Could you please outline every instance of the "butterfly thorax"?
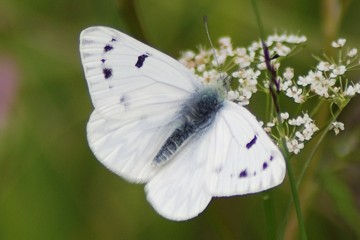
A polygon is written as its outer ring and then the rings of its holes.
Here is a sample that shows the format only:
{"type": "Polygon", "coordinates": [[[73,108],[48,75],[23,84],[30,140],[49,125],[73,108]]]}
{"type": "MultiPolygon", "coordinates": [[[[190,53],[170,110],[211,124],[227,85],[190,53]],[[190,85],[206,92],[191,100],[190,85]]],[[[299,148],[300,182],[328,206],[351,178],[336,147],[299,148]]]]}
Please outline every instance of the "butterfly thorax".
{"type": "Polygon", "coordinates": [[[182,108],[180,112],[181,117],[179,126],[174,130],[164,143],[153,160],[155,165],[162,164],[168,161],[186,141],[192,136],[197,133],[205,131],[214,121],[217,112],[223,105],[224,100],[222,95],[218,89],[213,87],[205,87],[192,95],[191,98],[186,101],[182,108]]]}

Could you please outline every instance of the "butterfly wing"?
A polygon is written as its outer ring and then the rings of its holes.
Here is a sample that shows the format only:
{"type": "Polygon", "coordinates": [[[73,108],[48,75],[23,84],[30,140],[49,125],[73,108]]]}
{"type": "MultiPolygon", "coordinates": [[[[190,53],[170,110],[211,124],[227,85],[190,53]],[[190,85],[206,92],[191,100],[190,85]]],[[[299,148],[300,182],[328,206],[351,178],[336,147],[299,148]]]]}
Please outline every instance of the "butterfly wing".
{"type": "Polygon", "coordinates": [[[225,196],[240,195],[258,192],[271,188],[281,183],[284,178],[286,169],[284,159],[278,148],[272,141],[262,128],[254,116],[246,109],[226,100],[224,108],[218,114],[219,119],[216,125],[212,129],[213,133],[210,141],[215,141],[216,149],[214,159],[209,168],[210,181],[208,183],[208,188],[212,196],[225,196]]]}
{"type": "Polygon", "coordinates": [[[177,61],[166,55],[116,30],[105,27],[91,27],[82,32],[80,38],[80,52],[85,74],[91,97],[95,109],[88,123],[87,129],[89,145],[97,158],[109,169],[131,181],[140,182],[146,182],[157,170],[151,166],[152,160],[164,141],[176,127],[176,120],[179,116],[181,105],[188,97],[198,89],[199,84],[191,73],[177,61]]]}
{"type": "Polygon", "coordinates": [[[171,121],[170,116],[175,114],[179,107],[179,103],[185,99],[199,87],[199,83],[195,79],[194,75],[177,61],[166,55],[116,30],[105,27],[91,27],[82,31],[80,38],[80,48],[81,58],[92,101],[97,111],[101,114],[109,118],[113,118],[125,121],[133,121],[145,116],[149,120],[154,118],[153,122],[162,123],[165,121],[171,121]]]}
{"type": "Polygon", "coordinates": [[[145,188],[148,200],[157,212],[164,217],[173,220],[180,221],[189,219],[194,217],[204,210],[210,201],[212,196],[206,187],[207,177],[207,166],[209,162],[213,161],[211,154],[213,149],[211,145],[214,141],[209,141],[210,132],[206,132],[198,136],[193,136],[169,162],[165,164],[159,172],[146,184],[145,188]]]}
{"type": "Polygon", "coordinates": [[[151,166],[152,160],[172,129],[172,125],[165,125],[161,127],[148,127],[147,120],[140,120],[129,123],[124,123],[116,119],[104,118],[97,110],[93,110],[87,126],[87,134],[89,145],[97,159],[109,169],[119,175],[132,182],[145,182],[161,169],[151,166]]]}
{"type": "Polygon", "coordinates": [[[285,173],[285,163],[280,151],[267,135],[253,115],[247,109],[225,100],[225,106],[220,110],[211,126],[202,133],[191,138],[187,145],[146,184],[147,199],[162,216],[174,220],[185,220],[195,217],[205,209],[213,196],[229,196],[260,192],[280,184],[283,180],[285,173]]]}

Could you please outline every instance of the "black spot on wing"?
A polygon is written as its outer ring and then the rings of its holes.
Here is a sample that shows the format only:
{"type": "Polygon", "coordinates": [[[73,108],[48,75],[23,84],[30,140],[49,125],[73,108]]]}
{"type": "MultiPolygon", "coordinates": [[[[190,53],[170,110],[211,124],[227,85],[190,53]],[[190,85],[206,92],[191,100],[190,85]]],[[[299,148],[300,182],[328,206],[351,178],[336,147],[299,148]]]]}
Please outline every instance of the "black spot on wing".
{"type": "Polygon", "coordinates": [[[262,167],[264,171],[268,166],[268,163],[266,162],[264,162],[262,167]]]}
{"type": "Polygon", "coordinates": [[[112,69],[110,68],[103,68],[103,72],[105,79],[109,79],[112,75],[112,69]]]}
{"type": "Polygon", "coordinates": [[[271,155],[269,159],[271,162],[273,160],[273,156],[271,155]]]}
{"type": "Polygon", "coordinates": [[[241,171],[239,175],[239,178],[247,177],[248,175],[246,168],[245,170],[241,171]]]}
{"type": "Polygon", "coordinates": [[[105,59],[101,59],[101,62],[104,63],[105,63],[106,60],[105,59]]]}
{"type": "Polygon", "coordinates": [[[145,61],[145,59],[150,55],[145,54],[141,54],[143,55],[138,56],[138,59],[135,65],[136,67],[141,68],[143,65],[145,61]]]}
{"type": "Polygon", "coordinates": [[[112,37],[111,42],[114,42],[118,40],[114,38],[113,38],[112,37]]]}
{"type": "Polygon", "coordinates": [[[120,99],[120,103],[123,103],[121,104],[125,103],[126,99],[126,97],[125,96],[121,96],[120,99]]]}
{"type": "Polygon", "coordinates": [[[108,44],[104,47],[104,52],[107,52],[113,50],[113,46],[108,44]]]}
{"type": "Polygon", "coordinates": [[[255,135],[254,135],[253,139],[249,142],[246,144],[246,148],[249,149],[255,144],[257,140],[257,136],[255,135]]]}

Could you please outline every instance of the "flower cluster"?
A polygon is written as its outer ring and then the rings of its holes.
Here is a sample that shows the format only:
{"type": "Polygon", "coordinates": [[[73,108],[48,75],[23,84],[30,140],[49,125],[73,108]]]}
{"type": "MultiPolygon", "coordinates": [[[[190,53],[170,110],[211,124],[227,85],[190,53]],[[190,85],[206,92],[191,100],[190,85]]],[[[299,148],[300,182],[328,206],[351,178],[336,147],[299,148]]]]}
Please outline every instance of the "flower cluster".
{"type": "MultiPolygon", "coordinates": [[[[315,132],[319,130],[319,128],[315,125],[314,120],[310,118],[310,116],[306,113],[302,115],[304,116],[299,116],[295,118],[291,119],[290,118],[287,122],[288,125],[293,127],[294,129],[293,133],[294,136],[291,138],[288,137],[287,141],[287,145],[289,152],[294,152],[292,153],[298,154],[303,147],[304,147],[304,143],[305,141],[309,141],[313,136],[315,132]]],[[[287,134],[287,136],[291,136],[291,134],[287,134]]]]}
{"type": "MultiPolygon", "coordinates": [[[[319,63],[305,75],[296,76],[293,67],[281,67],[282,57],[287,56],[303,46],[307,40],[305,36],[281,34],[273,34],[266,39],[265,43],[268,47],[271,63],[277,73],[277,78],[280,88],[280,94],[293,100],[293,104],[299,105],[297,112],[293,113],[296,117],[290,118],[290,114],[286,112],[280,114],[281,123],[277,122],[277,118],[270,115],[271,121],[264,125],[264,129],[276,138],[280,135],[275,126],[279,124],[284,124],[286,131],[286,145],[290,153],[298,154],[304,148],[304,144],[312,138],[315,132],[319,130],[313,119],[314,115],[310,115],[306,112],[315,112],[304,107],[307,101],[315,98],[324,100],[330,104],[336,104],[341,111],[353,96],[360,93],[360,83],[351,82],[346,75],[349,71],[360,66],[358,50],[354,48],[345,49],[346,40],[341,38],[330,45],[338,51],[337,59],[324,56],[316,58],[319,63]],[[304,112],[300,116],[299,112],[304,112]]],[[[269,78],[261,41],[252,42],[248,47],[234,47],[229,37],[224,37],[219,39],[217,48],[208,50],[200,47],[197,51],[184,51],[179,60],[194,73],[203,84],[209,84],[223,79],[224,74],[231,77],[230,87],[227,92],[228,99],[244,106],[249,104],[253,95],[258,92],[269,93],[269,78]]],[[[343,124],[333,119],[329,129],[334,131],[336,135],[345,128],[343,124]]]]}
{"type": "MultiPolygon", "coordinates": [[[[193,72],[203,84],[208,84],[218,80],[220,76],[220,66],[224,67],[223,71],[227,72],[231,72],[230,76],[232,77],[231,88],[228,93],[229,99],[242,105],[247,105],[253,94],[257,92],[259,87],[265,89],[267,84],[259,86],[258,81],[259,77],[266,74],[266,67],[261,41],[252,42],[249,47],[234,47],[229,37],[221,37],[218,42],[219,48],[206,50],[200,46],[197,53],[189,50],[182,53],[179,60],[183,64],[193,72]],[[214,58],[214,51],[216,55],[214,58]]],[[[282,35],[274,34],[267,38],[266,43],[269,48],[270,54],[275,59],[280,56],[285,56],[289,54],[306,41],[306,37],[293,35],[282,35]]],[[[279,62],[273,61],[276,68],[280,66],[279,62]]]]}
{"type": "MultiPolygon", "coordinates": [[[[298,77],[297,79],[294,79],[294,70],[291,68],[286,68],[283,77],[279,79],[282,81],[282,91],[284,91],[288,97],[293,98],[296,103],[304,103],[306,100],[315,96],[331,101],[339,105],[341,101],[352,97],[360,93],[360,83],[349,83],[349,82],[345,75],[347,71],[355,67],[359,66],[357,51],[357,49],[353,48],[347,52],[346,57],[336,62],[332,60],[318,58],[319,62],[315,69],[309,71],[307,75],[298,77]]],[[[343,47],[345,43],[345,39],[340,39],[332,44],[335,48],[339,48],[343,47]]]]}

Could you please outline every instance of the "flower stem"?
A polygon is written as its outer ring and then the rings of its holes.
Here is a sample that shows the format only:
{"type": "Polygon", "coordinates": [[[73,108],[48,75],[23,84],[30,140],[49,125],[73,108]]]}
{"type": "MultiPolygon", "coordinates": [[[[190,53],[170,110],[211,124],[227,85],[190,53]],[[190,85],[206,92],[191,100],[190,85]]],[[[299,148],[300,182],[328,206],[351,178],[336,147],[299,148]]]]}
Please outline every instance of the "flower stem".
{"type": "Polygon", "coordinates": [[[277,223],[274,209],[275,209],[274,205],[274,201],[272,195],[272,191],[267,191],[263,193],[263,203],[265,215],[265,217],[267,225],[266,227],[267,231],[267,235],[269,240],[276,240],[276,229],[277,223]]]}
{"type": "Polygon", "coordinates": [[[293,199],[298,221],[301,238],[303,240],[307,240],[305,225],[301,210],[299,198],[297,190],[296,183],[292,167],[290,163],[290,155],[287,148],[284,127],[281,123],[280,108],[278,96],[279,92],[279,83],[277,79],[277,74],[275,69],[271,62],[270,54],[267,46],[264,40],[264,30],[257,5],[255,0],[251,0],[259,28],[260,35],[264,53],[265,61],[268,71],[270,74],[270,80],[269,89],[273,102],[275,109],[278,124],[278,128],[280,135],[280,146],[284,155],[286,166],[287,171],[293,199]]]}

